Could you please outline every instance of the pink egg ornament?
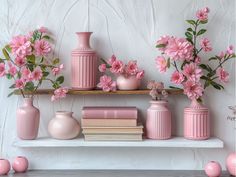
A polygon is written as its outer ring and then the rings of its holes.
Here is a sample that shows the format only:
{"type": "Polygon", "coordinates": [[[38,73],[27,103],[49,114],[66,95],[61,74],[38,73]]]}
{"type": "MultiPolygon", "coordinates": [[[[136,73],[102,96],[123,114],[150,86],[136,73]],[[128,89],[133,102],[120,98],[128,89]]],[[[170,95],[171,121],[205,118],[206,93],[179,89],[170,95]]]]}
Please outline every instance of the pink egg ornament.
{"type": "Polygon", "coordinates": [[[221,165],[217,162],[215,161],[211,161],[207,163],[205,167],[205,172],[208,177],[219,177],[221,174],[222,170],[221,165]]]}
{"type": "Polygon", "coordinates": [[[230,175],[235,176],[236,176],[236,152],[230,154],[229,155],[226,160],[226,165],[227,169],[230,174],[230,175]]]}
{"type": "Polygon", "coordinates": [[[10,162],[6,159],[0,159],[0,175],[7,175],[9,172],[11,168],[10,166],[10,162]]]}
{"type": "Polygon", "coordinates": [[[29,165],[27,158],[22,156],[17,156],[19,157],[16,157],[12,165],[12,167],[16,173],[21,173],[26,172],[28,168],[28,163],[29,165]]]}

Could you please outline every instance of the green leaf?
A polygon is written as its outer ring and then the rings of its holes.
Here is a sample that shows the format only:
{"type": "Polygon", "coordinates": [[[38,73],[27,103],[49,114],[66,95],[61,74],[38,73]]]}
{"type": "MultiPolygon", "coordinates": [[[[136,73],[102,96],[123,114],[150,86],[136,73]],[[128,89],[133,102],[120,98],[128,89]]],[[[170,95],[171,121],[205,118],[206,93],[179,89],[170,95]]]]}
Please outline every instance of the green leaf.
{"type": "Polygon", "coordinates": [[[167,61],[167,67],[170,68],[170,58],[168,58],[167,61]]]}
{"type": "Polygon", "coordinates": [[[206,20],[198,22],[201,24],[205,24],[208,23],[208,20],[206,20]]]}
{"type": "Polygon", "coordinates": [[[212,80],[211,84],[213,87],[219,90],[223,89],[225,88],[221,85],[213,81],[212,80]]]}
{"type": "Polygon", "coordinates": [[[4,48],[3,47],[2,52],[4,56],[7,60],[10,60],[10,57],[6,49],[4,48]]]}
{"type": "Polygon", "coordinates": [[[34,64],[35,64],[35,56],[33,55],[28,56],[26,57],[28,62],[34,64]]]}
{"type": "Polygon", "coordinates": [[[11,49],[10,45],[6,45],[5,48],[10,54],[12,50],[11,49]]]}
{"type": "Polygon", "coordinates": [[[187,38],[192,39],[192,34],[190,32],[186,32],[185,35],[187,38]]]}
{"type": "Polygon", "coordinates": [[[49,72],[43,72],[43,77],[47,77],[49,74],[49,72]]]}
{"type": "Polygon", "coordinates": [[[169,88],[173,89],[177,89],[181,90],[181,88],[173,86],[169,86],[169,88]]]}
{"type": "Polygon", "coordinates": [[[59,58],[55,58],[53,61],[53,65],[55,65],[59,63],[60,61],[60,59],[59,58]]]}
{"type": "Polygon", "coordinates": [[[204,34],[207,30],[206,29],[202,29],[198,31],[197,36],[204,34]]]}
{"type": "Polygon", "coordinates": [[[217,60],[219,58],[215,57],[212,57],[208,59],[209,61],[213,60],[217,60]]]}
{"type": "Polygon", "coordinates": [[[12,79],[12,74],[11,76],[8,72],[8,74],[6,74],[7,79],[12,79]]]}
{"type": "Polygon", "coordinates": [[[201,79],[205,80],[209,80],[209,78],[205,76],[201,76],[201,79]]]}
{"type": "Polygon", "coordinates": [[[15,84],[13,84],[8,88],[12,89],[15,88],[15,84]]]}
{"type": "Polygon", "coordinates": [[[13,92],[9,93],[7,97],[9,97],[13,95],[14,93],[14,91],[11,91],[13,92]]]}
{"type": "Polygon", "coordinates": [[[187,31],[192,32],[193,32],[193,29],[191,28],[187,28],[187,31]]]}
{"type": "Polygon", "coordinates": [[[34,88],[34,83],[32,82],[27,82],[25,86],[25,90],[28,91],[33,91],[35,87],[34,88]]]}
{"type": "Polygon", "coordinates": [[[45,34],[42,38],[49,40],[50,38],[50,36],[46,35],[45,34]]]}
{"type": "Polygon", "coordinates": [[[52,86],[55,90],[56,89],[60,87],[58,83],[56,82],[54,82],[52,86]]]}
{"type": "Polygon", "coordinates": [[[163,48],[167,45],[163,44],[160,44],[156,45],[156,48],[163,48]]]}
{"type": "Polygon", "coordinates": [[[192,45],[193,43],[192,39],[188,38],[185,39],[190,42],[192,45]]]}
{"type": "Polygon", "coordinates": [[[197,23],[193,20],[186,20],[186,22],[190,24],[195,26],[196,24],[197,23]]]}
{"type": "Polygon", "coordinates": [[[64,76],[59,76],[56,80],[57,83],[62,84],[64,81],[64,76]]]}
{"type": "Polygon", "coordinates": [[[205,80],[204,87],[205,88],[206,88],[210,85],[210,81],[208,79],[206,82],[205,80]]]}

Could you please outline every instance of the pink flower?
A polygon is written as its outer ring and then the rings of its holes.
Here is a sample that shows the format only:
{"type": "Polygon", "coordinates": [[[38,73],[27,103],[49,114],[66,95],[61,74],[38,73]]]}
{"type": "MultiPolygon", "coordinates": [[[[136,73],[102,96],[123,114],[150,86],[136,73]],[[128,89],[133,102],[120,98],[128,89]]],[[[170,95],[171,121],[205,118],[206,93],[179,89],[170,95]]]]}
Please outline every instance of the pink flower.
{"type": "Polygon", "coordinates": [[[64,64],[60,64],[59,67],[56,67],[52,69],[53,76],[54,74],[55,76],[59,74],[61,71],[62,70],[64,69],[64,64]]]}
{"type": "Polygon", "coordinates": [[[17,79],[15,82],[15,88],[22,89],[24,88],[24,83],[22,79],[17,79]]]}
{"type": "Polygon", "coordinates": [[[126,67],[126,73],[129,75],[136,75],[136,74],[138,71],[137,62],[135,61],[129,61],[126,67]]]}
{"type": "Polygon", "coordinates": [[[203,95],[203,92],[204,90],[201,84],[200,83],[196,83],[190,80],[187,81],[183,84],[184,88],[184,94],[185,94],[189,97],[187,98],[193,99],[197,99],[203,95]]]}
{"type": "Polygon", "coordinates": [[[38,56],[45,56],[51,52],[51,45],[45,40],[42,39],[40,40],[35,41],[34,47],[35,51],[35,55],[38,56]]]}
{"type": "Polygon", "coordinates": [[[226,53],[230,55],[234,54],[233,48],[234,48],[231,44],[227,49],[226,53]]]}
{"type": "Polygon", "coordinates": [[[61,87],[59,88],[54,91],[54,95],[51,97],[51,101],[53,101],[57,100],[61,98],[65,98],[67,93],[68,93],[68,88],[64,87],[61,87]]]}
{"type": "Polygon", "coordinates": [[[225,54],[222,50],[218,56],[219,57],[222,59],[224,58],[225,54]]]}
{"type": "Polygon", "coordinates": [[[212,50],[212,49],[209,39],[205,38],[203,38],[200,43],[200,45],[205,52],[213,51],[212,50]]]}
{"type": "Polygon", "coordinates": [[[33,72],[32,71],[30,78],[31,76],[32,80],[39,81],[43,76],[43,75],[42,71],[40,67],[36,67],[33,72]]]}
{"type": "Polygon", "coordinates": [[[171,37],[169,36],[163,35],[165,36],[161,36],[159,40],[158,40],[156,44],[159,45],[164,45],[164,46],[159,48],[160,51],[164,51],[166,46],[167,45],[169,40],[171,37]]]}
{"type": "Polygon", "coordinates": [[[119,74],[123,72],[123,66],[124,68],[123,62],[119,60],[115,60],[112,64],[110,70],[111,72],[115,74],[119,74]]]}
{"type": "Polygon", "coordinates": [[[26,62],[26,59],[24,58],[16,57],[15,62],[15,64],[19,67],[23,66],[26,62]]]}
{"type": "Polygon", "coordinates": [[[6,76],[5,75],[6,73],[5,68],[5,64],[4,63],[0,63],[0,77],[6,76]]]}
{"type": "Polygon", "coordinates": [[[168,44],[166,47],[165,51],[164,51],[167,56],[176,61],[177,60],[185,60],[190,61],[192,59],[193,51],[193,45],[184,38],[174,38],[174,37],[169,39],[168,44]]]}
{"type": "Polygon", "coordinates": [[[32,50],[31,43],[28,38],[29,37],[25,36],[19,35],[20,36],[13,37],[13,38],[10,43],[10,46],[12,50],[12,53],[16,56],[20,57],[21,58],[25,58],[25,57],[30,55],[32,54],[32,50]]]}
{"type": "Polygon", "coordinates": [[[116,82],[112,81],[111,77],[110,77],[106,75],[100,77],[100,81],[97,86],[99,86],[97,87],[104,89],[102,90],[108,92],[111,91],[116,91],[116,82]]]}
{"type": "Polygon", "coordinates": [[[43,27],[41,27],[37,30],[42,33],[46,33],[48,31],[47,28],[42,26],[43,27]]]}
{"type": "Polygon", "coordinates": [[[29,34],[26,35],[27,40],[30,40],[32,37],[34,33],[35,32],[31,31],[27,33],[29,34]]]}
{"type": "Polygon", "coordinates": [[[200,64],[201,62],[201,58],[198,56],[196,57],[194,62],[197,64],[200,64]]]}
{"type": "Polygon", "coordinates": [[[106,70],[106,64],[102,64],[100,65],[99,66],[99,71],[101,72],[105,72],[106,70]]]}
{"type": "Polygon", "coordinates": [[[24,67],[21,69],[21,76],[24,80],[29,81],[31,81],[31,77],[30,79],[31,76],[31,72],[28,68],[24,67]]]}
{"type": "Polygon", "coordinates": [[[137,79],[142,79],[144,76],[144,70],[140,71],[139,71],[136,76],[137,79]]]}
{"type": "Polygon", "coordinates": [[[171,78],[171,82],[176,84],[180,84],[184,81],[184,77],[183,74],[177,71],[176,71],[172,74],[171,78]]]}
{"type": "Polygon", "coordinates": [[[8,72],[11,76],[15,76],[17,72],[17,68],[9,62],[8,64],[9,66],[8,72]]]}
{"type": "Polygon", "coordinates": [[[198,20],[202,21],[206,21],[208,18],[208,14],[210,11],[208,7],[205,8],[197,11],[196,16],[198,19],[198,20]]]}
{"type": "Polygon", "coordinates": [[[110,66],[111,65],[116,61],[116,56],[114,55],[112,55],[110,59],[109,58],[107,62],[110,66]]]}
{"type": "Polygon", "coordinates": [[[219,81],[223,83],[228,83],[229,81],[229,73],[222,68],[218,68],[216,72],[218,77],[219,81]]]}
{"type": "Polygon", "coordinates": [[[187,79],[191,80],[195,82],[198,82],[203,73],[202,74],[202,69],[199,68],[196,63],[189,63],[191,64],[186,64],[183,68],[183,73],[187,78],[187,79]]]}
{"type": "Polygon", "coordinates": [[[158,56],[156,59],[156,66],[159,70],[159,72],[164,73],[162,72],[166,72],[167,66],[167,62],[165,58],[161,56],[158,56]]]}

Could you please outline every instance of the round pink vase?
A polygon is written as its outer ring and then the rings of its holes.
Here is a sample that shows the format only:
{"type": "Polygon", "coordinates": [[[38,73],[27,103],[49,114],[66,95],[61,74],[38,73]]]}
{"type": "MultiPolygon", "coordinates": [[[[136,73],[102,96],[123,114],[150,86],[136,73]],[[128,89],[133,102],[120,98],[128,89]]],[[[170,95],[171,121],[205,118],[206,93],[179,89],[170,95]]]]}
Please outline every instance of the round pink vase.
{"type": "Polygon", "coordinates": [[[16,173],[22,173],[27,171],[28,167],[29,164],[27,159],[26,157],[18,156],[18,158],[17,156],[13,162],[12,167],[16,173]]]}
{"type": "Polygon", "coordinates": [[[57,113],[56,111],[56,116],[50,121],[48,126],[48,130],[51,136],[52,137],[56,139],[60,139],[64,140],[76,138],[79,135],[80,131],[80,126],[78,122],[72,115],[74,113],[70,112],[62,111],[58,111],[57,113]]]}
{"type": "Polygon", "coordinates": [[[40,112],[33,104],[33,98],[24,98],[24,101],[22,106],[17,109],[17,134],[20,139],[29,140],[33,140],[37,138],[38,134],[39,125],[40,117],[40,112]]]}
{"type": "Polygon", "coordinates": [[[121,90],[135,90],[139,89],[141,81],[141,80],[136,78],[136,76],[130,76],[126,77],[122,75],[121,75],[119,76],[118,76],[116,80],[117,86],[118,89],[121,90]]]}
{"type": "Polygon", "coordinates": [[[10,162],[6,159],[0,159],[0,175],[7,175],[9,172],[11,167],[10,166],[10,162]]]}
{"type": "Polygon", "coordinates": [[[72,87],[81,90],[90,90],[95,88],[96,87],[96,83],[97,69],[98,71],[97,64],[97,56],[95,51],[90,47],[90,43],[89,43],[92,32],[78,32],[76,33],[78,36],[79,40],[79,44],[77,49],[73,50],[71,54],[72,58],[71,63],[72,85],[72,87]]]}
{"type": "Polygon", "coordinates": [[[190,106],[185,108],[184,111],[184,136],[186,139],[197,140],[204,140],[209,138],[210,136],[210,123],[209,112],[208,108],[199,103],[195,100],[192,100],[191,104],[190,106]]]}
{"type": "Polygon", "coordinates": [[[228,171],[230,174],[230,175],[235,176],[236,176],[236,153],[234,152],[235,153],[231,153],[227,158],[226,163],[226,167],[228,171]]]}
{"type": "Polygon", "coordinates": [[[222,170],[221,166],[218,162],[212,161],[208,163],[207,163],[205,167],[205,172],[208,177],[219,177],[221,174],[222,170]]]}
{"type": "Polygon", "coordinates": [[[146,128],[146,132],[147,138],[160,140],[167,139],[171,138],[171,113],[168,108],[167,105],[168,102],[163,100],[159,100],[161,101],[150,101],[151,106],[149,107],[147,111],[146,128]]]}

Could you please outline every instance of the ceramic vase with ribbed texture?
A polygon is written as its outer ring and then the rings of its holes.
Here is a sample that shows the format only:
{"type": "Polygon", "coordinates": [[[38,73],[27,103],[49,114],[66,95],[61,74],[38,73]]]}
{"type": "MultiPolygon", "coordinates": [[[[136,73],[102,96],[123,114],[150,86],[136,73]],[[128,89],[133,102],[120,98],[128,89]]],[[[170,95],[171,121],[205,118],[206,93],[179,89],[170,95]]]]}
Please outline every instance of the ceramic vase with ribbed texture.
{"type": "Polygon", "coordinates": [[[226,167],[227,169],[230,174],[230,175],[235,176],[236,176],[236,152],[229,154],[229,156],[227,158],[226,163],[226,167]]]}
{"type": "Polygon", "coordinates": [[[90,46],[90,37],[92,33],[93,32],[77,32],[78,40],[79,38],[79,43],[77,49],[73,50],[71,54],[72,58],[71,63],[72,85],[72,87],[77,89],[80,90],[90,90],[95,88],[96,86],[97,66],[97,57],[96,53],[90,46]]]}
{"type": "Polygon", "coordinates": [[[204,140],[210,138],[210,121],[209,112],[208,108],[203,105],[196,100],[192,100],[192,101],[190,106],[185,108],[184,111],[184,136],[186,139],[197,140],[204,140]]]}
{"type": "Polygon", "coordinates": [[[146,134],[147,138],[152,139],[158,139],[162,140],[171,138],[171,113],[167,106],[168,102],[164,100],[159,100],[161,101],[150,101],[151,106],[149,107],[147,111],[146,128],[146,134]]]}

